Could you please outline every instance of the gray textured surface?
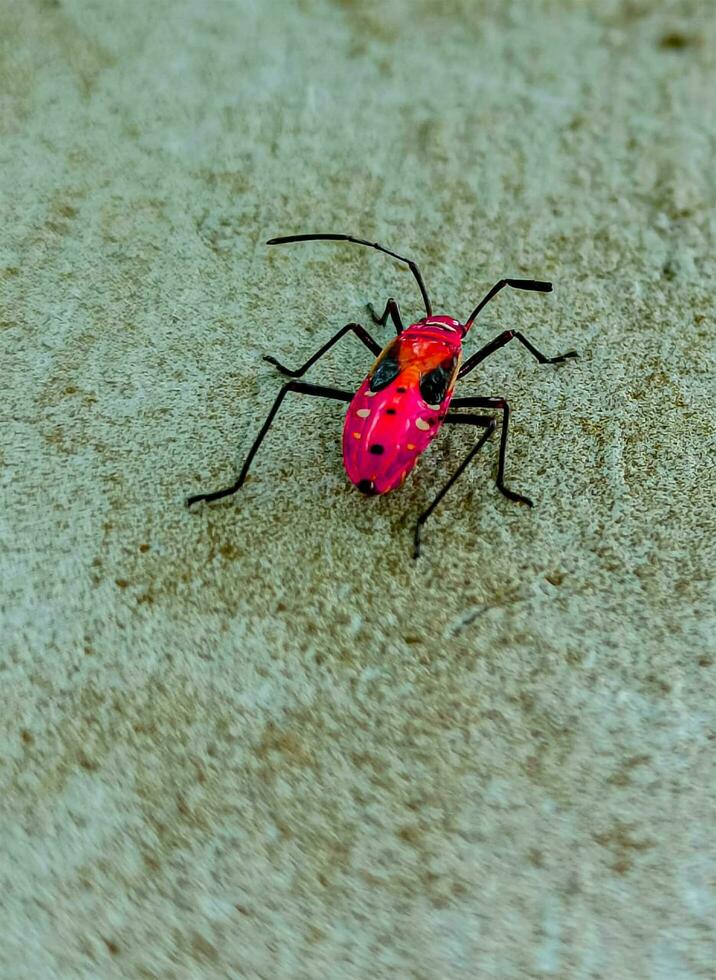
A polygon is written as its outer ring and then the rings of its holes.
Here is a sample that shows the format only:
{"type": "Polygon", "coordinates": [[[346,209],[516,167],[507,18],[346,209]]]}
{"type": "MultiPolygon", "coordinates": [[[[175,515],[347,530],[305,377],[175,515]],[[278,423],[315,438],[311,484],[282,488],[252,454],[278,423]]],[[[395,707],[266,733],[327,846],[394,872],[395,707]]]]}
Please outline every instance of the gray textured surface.
{"type": "MultiPolygon", "coordinates": [[[[5,383],[2,410],[2,649],[0,655],[0,974],[4,980],[77,977],[448,978],[587,978],[675,980],[713,976],[716,912],[714,830],[714,406],[714,28],[712,3],[313,2],[289,3],[4,1],[0,7],[0,345],[5,383]],[[400,493],[367,502],[347,486],[340,460],[341,407],[311,399],[288,401],[240,500],[188,514],[183,496],[230,480],[280,385],[262,353],[299,363],[338,327],[393,292],[412,315],[419,301],[410,276],[380,255],[329,245],[267,251],[268,235],[316,228],[370,235],[421,260],[437,309],[462,316],[501,274],[554,279],[553,295],[501,294],[479,325],[485,338],[512,324],[550,354],[577,346],[580,361],[543,369],[511,347],[496,355],[462,390],[510,397],[515,414],[508,477],[538,505],[530,512],[501,498],[492,484],[493,446],[446,499],[426,531],[424,560],[410,562],[411,522],[469,446],[468,433],[444,434],[400,493]]],[[[371,357],[349,338],[310,376],[349,386],[362,378],[371,357]]]]}

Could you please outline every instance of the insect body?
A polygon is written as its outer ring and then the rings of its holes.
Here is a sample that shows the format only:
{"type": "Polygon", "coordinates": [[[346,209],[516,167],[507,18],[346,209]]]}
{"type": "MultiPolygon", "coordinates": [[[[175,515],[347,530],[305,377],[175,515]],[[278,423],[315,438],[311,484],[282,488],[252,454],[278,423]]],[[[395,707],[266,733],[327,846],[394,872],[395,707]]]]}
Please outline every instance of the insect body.
{"type": "Polygon", "coordinates": [[[269,245],[316,240],[346,241],[377,249],[408,265],[419,286],[427,316],[405,329],[396,300],[389,299],[380,318],[368,307],[374,323],[384,326],[390,316],[398,335],[382,349],[360,323],[348,323],[299,368],[291,371],[271,356],[264,357],[288,377],[299,378],[342,337],[351,331],[378,357],[356,393],[293,380],[284,385],[251,448],[236,482],[229,487],[188,498],[187,505],[203,500],[211,501],[233,494],[243,485],[252,461],[284,398],[291,391],[349,402],[343,433],[343,461],[350,480],[366,495],[382,494],[399,487],[445,423],[472,425],[481,431],[481,437],[415,524],[414,558],[420,554],[421,529],[428,516],[496,429],[496,415],[458,411],[476,408],[500,413],[502,426],[496,483],[501,492],[509,498],[532,506],[531,500],[505,486],[504,471],[510,409],[504,398],[471,396],[454,399],[455,383],[473,370],[484,358],[516,338],[541,363],[556,363],[578,355],[572,351],[548,359],[518,331],[505,330],[462,363],[462,342],[482,308],[504,287],[543,292],[551,291],[552,284],[533,280],[504,279],[495,284],[463,324],[451,317],[433,314],[430,299],[416,264],[379,244],[344,235],[301,235],[271,239],[269,245]]]}
{"type": "Polygon", "coordinates": [[[344,426],[343,453],[346,470],[351,481],[363,492],[370,495],[385,493],[401,485],[419,457],[436,436],[446,417],[461,360],[461,342],[458,322],[447,317],[432,317],[408,328],[385,348],[351,402],[344,426]]]}

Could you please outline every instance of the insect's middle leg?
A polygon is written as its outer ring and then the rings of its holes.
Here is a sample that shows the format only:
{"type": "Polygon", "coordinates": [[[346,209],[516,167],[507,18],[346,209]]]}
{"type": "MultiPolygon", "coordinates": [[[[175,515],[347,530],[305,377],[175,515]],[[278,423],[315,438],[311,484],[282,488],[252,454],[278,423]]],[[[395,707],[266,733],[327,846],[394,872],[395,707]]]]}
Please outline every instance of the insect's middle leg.
{"type": "Polygon", "coordinates": [[[388,316],[390,316],[396,329],[397,334],[400,335],[404,330],[398,302],[392,297],[387,300],[383,314],[379,317],[376,313],[372,303],[367,303],[367,308],[370,314],[374,324],[384,327],[387,322],[388,316]]]}
{"type": "Polygon", "coordinates": [[[247,456],[236,482],[230,486],[213,492],[194,495],[189,497],[186,502],[189,507],[200,501],[210,502],[233,494],[241,488],[247,476],[251,463],[263,440],[286,394],[290,391],[325,397],[342,401],[350,402],[354,396],[349,392],[337,389],[300,382],[293,381],[285,384],[277,396],[271,409],[247,456]]]}
{"type": "Polygon", "coordinates": [[[342,328],[299,368],[294,370],[286,367],[272,356],[264,356],[264,360],[274,365],[283,374],[290,377],[300,377],[321,357],[347,333],[352,331],[376,356],[380,354],[382,348],[359,323],[348,323],[342,328]]]}
{"type": "Polygon", "coordinates": [[[541,352],[518,331],[507,330],[489,342],[465,361],[458,374],[458,378],[462,379],[476,367],[486,358],[515,338],[533,355],[540,364],[560,363],[569,358],[578,357],[577,351],[572,350],[560,355],[548,357],[541,352]]]}
{"type": "Polygon", "coordinates": [[[456,481],[492,434],[496,427],[496,422],[491,416],[475,415],[469,415],[457,416],[457,419],[451,418],[451,412],[446,415],[446,421],[457,421],[483,427],[485,431],[479,440],[447,482],[438,493],[430,505],[419,517],[416,523],[414,535],[414,547],[413,558],[416,559],[420,556],[421,536],[422,526],[445,494],[456,481]]]}
{"type": "MultiPolygon", "coordinates": [[[[498,463],[498,470],[496,483],[500,491],[509,499],[533,506],[531,499],[508,488],[504,482],[505,460],[510,413],[510,408],[505,399],[490,397],[468,397],[456,398],[451,401],[451,408],[485,408],[498,410],[502,412],[502,427],[498,463]]],[[[462,416],[451,411],[447,415],[445,421],[455,423],[469,423],[470,416],[462,416]]]]}

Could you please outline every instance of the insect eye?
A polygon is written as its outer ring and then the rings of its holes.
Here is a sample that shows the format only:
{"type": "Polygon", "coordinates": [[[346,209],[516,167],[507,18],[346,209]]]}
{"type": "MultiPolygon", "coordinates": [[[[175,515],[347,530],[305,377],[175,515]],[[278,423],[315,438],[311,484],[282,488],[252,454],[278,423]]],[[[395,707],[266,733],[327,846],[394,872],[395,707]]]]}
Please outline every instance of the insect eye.
{"type": "Polygon", "coordinates": [[[422,376],[420,383],[420,393],[427,404],[437,405],[445,399],[454,371],[455,361],[450,359],[422,376]]]}
{"type": "Polygon", "coordinates": [[[400,371],[396,353],[390,352],[379,362],[371,377],[369,387],[371,391],[376,392],[385,388],[397,377],[400,371]]]}

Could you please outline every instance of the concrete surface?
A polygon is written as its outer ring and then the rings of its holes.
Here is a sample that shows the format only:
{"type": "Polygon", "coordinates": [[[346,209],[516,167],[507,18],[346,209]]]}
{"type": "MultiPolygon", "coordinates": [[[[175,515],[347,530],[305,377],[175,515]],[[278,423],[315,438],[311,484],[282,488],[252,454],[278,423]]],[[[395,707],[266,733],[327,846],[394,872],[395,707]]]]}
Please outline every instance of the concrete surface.
{"type": "MultiPolygon", "coordinates": [[[[0,10],[0,335],[2,366],[0,964],[2,980],[61,978],[644,978],[713,978],[716,958],[714,672],[714,4],[706,2],[500,2],[496,0],[104,3],[99,0],[3,0],[0,10]],[[513,325],[549,354],[578,347],[580,361],[541,369],[520,349],[502,349],[461,390],[509,397],[514,411],[508,479],[537,502],[533,512],[503,499],[493,485],[496,446],[484,452],[427,525],[421,562],[410,561],[412,521],[472,444],[470,432],[445,433],[400,493],[366,501],[347,485],[340,460],[341,405],[310,399],[287,400],[240,499],[187,513],[184,496],[231,480],[281,383],[261,354],[299,364],[340,326],[394,293],[413,317],[420,300],[409,274],[386,257],[344,245],[264,249],[266,237],[304,230],[346,231],[374,238],[419,259],[438,310],[463,317],[499,276],[552,278],[552,295],[503,294],[486,311],[471,345],[513,325]]],[[[372,358],[350,337],[310,373],[314,381],[356,386],[372,358]]]]}

